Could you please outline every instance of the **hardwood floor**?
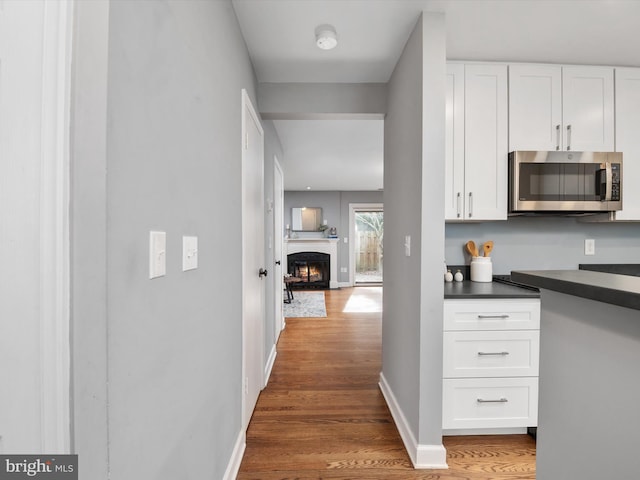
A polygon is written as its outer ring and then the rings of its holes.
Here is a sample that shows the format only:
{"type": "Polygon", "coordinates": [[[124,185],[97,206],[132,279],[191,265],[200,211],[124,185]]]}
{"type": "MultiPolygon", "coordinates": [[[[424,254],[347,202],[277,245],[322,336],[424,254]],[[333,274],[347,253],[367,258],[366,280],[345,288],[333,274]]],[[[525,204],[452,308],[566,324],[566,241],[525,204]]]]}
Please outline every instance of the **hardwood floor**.
{"type": "Polygon", "coordinates": [[[247,448],[237,479],[244,480],[378,479],[383,480],[439,479],[444,480],[535,480],[535,442],[526,435],[504,436],[444,437],[448,455],[449,470],[414,470],[378,386],[381,363],[381,287],[357,287],[325,292],[328,318],[288,318],[278,345],[278,355],[269,384],[261,394],[247,433],[247,448]]]}

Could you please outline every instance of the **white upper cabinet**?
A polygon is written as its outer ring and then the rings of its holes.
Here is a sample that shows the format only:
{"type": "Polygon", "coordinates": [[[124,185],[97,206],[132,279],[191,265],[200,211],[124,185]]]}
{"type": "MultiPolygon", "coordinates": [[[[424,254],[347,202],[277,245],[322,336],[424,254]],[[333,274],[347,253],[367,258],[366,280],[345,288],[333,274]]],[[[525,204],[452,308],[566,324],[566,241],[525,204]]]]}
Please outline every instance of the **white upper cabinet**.
{"type": "Polygon", "coordinates": [[[556,150],[561,148],[562,100],[562,74],[561,67],[541,65],[511,65],[509,69],[509,150],[556,150]]]}
{"type": "Polygon", "coordinates": [[[446,187],[445,220],[507,220],[507,156],[508,152],[507,69],[506,65],[492,64],[450,64],[447,77],[446,187]]]}
{"type": "Polygon", "coordinates": [[[616,213],[615,220],[634,221],[640,220],[640,176],[640,68],[617,68],[615,72],[616,112],[615,149],[623,154],[622,182],[623,210],[616,213]]]}
{"type": "Polygon", "coordinates": [[[445,218],[462,220],[464,213],[463,209],[464,181],[464,64],[448,64],[446,80],[446,112],[445,195],[445,218]]]}
{"type": "Polygon", "coordinates": [[[614,151],[614,92],[613,69],[606,67],[563,67],[563,119],[564,123],[563,136],[565,150],[588,151],[614,151]]]}
{"type": "Polygon", "coordinates": [[[575,66],[529,65],[524,64],[509,66],[509,150],[563,150],[586,151],[614,151],[614,98],[613,69],[608,67],[575,66]]]}

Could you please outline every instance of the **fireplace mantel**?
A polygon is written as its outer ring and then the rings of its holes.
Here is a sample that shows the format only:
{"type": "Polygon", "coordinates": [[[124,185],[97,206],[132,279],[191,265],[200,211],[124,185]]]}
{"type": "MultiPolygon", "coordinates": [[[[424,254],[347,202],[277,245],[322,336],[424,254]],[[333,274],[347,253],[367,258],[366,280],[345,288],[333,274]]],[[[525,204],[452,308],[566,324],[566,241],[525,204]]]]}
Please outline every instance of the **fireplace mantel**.
{"type": "Polygon", "coordinates": [[[338,239],[334,238],[297,238],[295,239],[285,239],[286,249],[287,255],[295,253],[306,252],[316,252],[325,253],[330,255],[330,289],[339,288],[337,261],[337,247],[338,239]]]}

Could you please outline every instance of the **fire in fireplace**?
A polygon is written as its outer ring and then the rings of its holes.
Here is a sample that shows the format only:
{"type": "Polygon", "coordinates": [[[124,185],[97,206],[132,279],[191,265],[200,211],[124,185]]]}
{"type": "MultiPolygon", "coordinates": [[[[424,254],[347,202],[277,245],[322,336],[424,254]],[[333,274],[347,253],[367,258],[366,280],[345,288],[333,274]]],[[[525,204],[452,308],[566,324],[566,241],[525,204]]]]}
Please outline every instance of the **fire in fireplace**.
{"type": "Polygon", "coordinates": [[[301,281],[291,285],[297,289],[307,288],[328,289],[330,284],[330,255],[318,252],[301,252],[288,255],[287,260],[288,273],[295,277],[300,278],[301,281]]]}

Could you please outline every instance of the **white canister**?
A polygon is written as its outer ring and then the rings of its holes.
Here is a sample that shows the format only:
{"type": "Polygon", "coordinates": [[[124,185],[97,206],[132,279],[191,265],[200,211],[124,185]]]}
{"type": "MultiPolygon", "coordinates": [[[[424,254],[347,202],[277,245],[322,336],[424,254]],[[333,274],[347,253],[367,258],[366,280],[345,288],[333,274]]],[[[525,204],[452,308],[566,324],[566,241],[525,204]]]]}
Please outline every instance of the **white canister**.
{"type": "Polygon", "coordinates": [[[492,266],[491,257],[472,257],[470,268],[470,277],[471,281],[478,282],[492,282],[492,266]]]}

